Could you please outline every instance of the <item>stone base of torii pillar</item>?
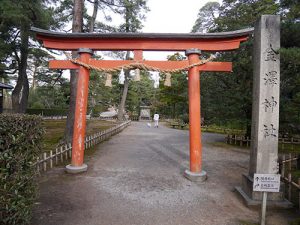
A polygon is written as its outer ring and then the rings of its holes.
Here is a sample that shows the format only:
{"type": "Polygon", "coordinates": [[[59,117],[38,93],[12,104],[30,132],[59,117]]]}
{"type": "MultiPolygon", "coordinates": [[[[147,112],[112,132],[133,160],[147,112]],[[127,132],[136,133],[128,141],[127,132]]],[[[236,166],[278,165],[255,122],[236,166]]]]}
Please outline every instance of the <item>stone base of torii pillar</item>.
{"type": "Polygon", "coordinates": [[[82,164],[81,166],[73,166],[70,164],[71,165],[67,165],[66,168],[66,172],[71,174],[75,174],[79,173],[86,172],[88,167],[86,164],[82,164]]]}
{"type": "MultiPolygon", "coordinates": [[[[254,49],[253,62],[254,66],[253,79],[253,93],[252,116],[251,139],[251,145],[249,173],[242,176],[242,187],[236,187],[237,191],[245,201],[246,205],[251,206],[261,205],[262,199],[262,192],[253,191],[253,178],[254,174],[278,174],[278,157],[279,113],[280,78],[280,58],[279,54],[280,42],[280,17],[273,15],[264,15],[256,22],[254,33],[254,49]]],[[[280,192],[269,192],[267,196],[268,206],[288,208],[293,205],[284,198],[284,185],[281,185],[280,192]]]]}

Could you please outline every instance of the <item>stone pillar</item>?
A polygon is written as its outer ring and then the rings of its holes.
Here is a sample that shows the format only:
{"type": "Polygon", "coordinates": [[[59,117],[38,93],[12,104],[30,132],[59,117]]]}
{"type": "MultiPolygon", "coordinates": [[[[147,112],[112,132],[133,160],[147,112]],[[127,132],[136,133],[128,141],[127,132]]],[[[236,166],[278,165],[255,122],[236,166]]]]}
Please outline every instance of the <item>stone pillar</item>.
{"type": "MultiPolygon", "coordinates": [[[[188,84],[189,106],[189,114],[190,150],[190,170],[186,170],[184,174],[186,178],[187,178],[193,181],[204,181],[207,177],[206,172],[202,170],[202,154],[201,131],[200,98],[200,82],[199,67],[191,67],[188,72],[188,84]]],[[[201,55],[201,51],[197,49],[190,49],[186,51],[190,65],[199,62],[199,56],[201,55]]]]}
{"type": "Polygon", "coordinates": [[[253,177],[253,173],[264,173],[273,174],[278,172],[277,164],[278,156],[278,141],[279,119],[279,107],[280,85],[280,60],[279,56],[280,40],[280,16],[262,16],[255,27],[254,40],[254,54],[253,58],[254,62],[253,93],[252,121],[251,136],[251,155],[250,160],[249,175],[253,177]]]}
{"type": "MultiPolygon", "coordinates": [[[[80,66],[77,84],[76,104],[74,124],[73,140],[72,145],[72,156],[71,165],[66,165],[66,171],[69,173],[78,173],[83,172],[87,170],[87,165],[83,163],[84,159],[85,136],[86,126],[86,116],[88,96],[88,89],[90,70],[82,66],[80,66]]],[[[83,48],[78,50],[80,57],[80,61],[85,62],[83,63],[88,63],[93,51],[89,49],[83,48]]]]}
{"type": "MultiPolygon", "coordinates": [[[[243,176],[243,183],[242,188],[237,187],[237,189],[242,195],[248,205],[253,205],[260,204],[262,197],[262,192],[253,192],[253,177],[254,173],[269,174],[278,174],[278,166],[277,162],[278,158],[279,105],[280,87],[280,59],[279,55],[280,41],[280,16],[270,15],[264,15],[256,22],[254,33],[254,48],[253,61],[254,65],[253,84],[252,126],[251,131],[251,147],[249,173],[243,176]]],[[[268,200],[272,200],[275,205],[284,203],[283,192],[279,193],[268,193],[268,200]]]]}

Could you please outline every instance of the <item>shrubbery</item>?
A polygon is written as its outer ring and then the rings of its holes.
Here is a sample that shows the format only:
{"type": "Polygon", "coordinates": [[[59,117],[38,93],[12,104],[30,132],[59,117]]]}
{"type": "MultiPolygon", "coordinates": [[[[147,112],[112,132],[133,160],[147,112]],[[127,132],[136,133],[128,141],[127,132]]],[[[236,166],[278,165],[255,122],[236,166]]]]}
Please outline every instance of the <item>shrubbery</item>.
{"type": "Polygon", "coordinates": [[[179,119],[184,123],[188,124],[189,122],[189,115],[187,114],[183,114],[179,116],[179,119]]]}
{"type": "Polygon", "coordinates": [[[34,164],[40,152],[40,145],[43,133],[42,122],[41,117],[30,115],[8,114],[0,114],[0,224],[10,225],[17,224],[29,224],[31,217],[31,211],[37,193],[36,170],[34,164]]]}

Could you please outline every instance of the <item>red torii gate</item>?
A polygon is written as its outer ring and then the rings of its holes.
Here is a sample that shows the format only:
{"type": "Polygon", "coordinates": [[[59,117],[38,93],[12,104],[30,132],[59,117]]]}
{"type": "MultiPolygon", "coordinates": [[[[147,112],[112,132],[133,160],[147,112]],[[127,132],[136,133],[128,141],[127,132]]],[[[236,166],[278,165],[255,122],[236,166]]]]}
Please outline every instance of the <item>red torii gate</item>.
{"type": "MultiPolygon", "coordinates": [[[[241,43],[247,40],[249,35],[253,32],[253,28],[229,32],[198,34],[200,33],[182,34],[154,33],[67,33],[53,32],[36,28],[32,28],[38,39],[43,41],[43,46],[50,49],[63,50],[74,50],[79,52],[79,61],[94,66],[104,68],[111,68],[137,62],[164,70],[168,70],[186,67],[200,62],[199,57],[202,51],[217,52],[238,49],[241,43]],[[178,61],[151,61],[143,60],[143,51],[184,51],[188,57],[188,60],[178,61]],[[134,51],[134,60],[98,60],[90,59],[94,50],[107,51],[134,51]]],[[[189,119],[190,131],[190,170],[185,170],[185,176],[191,180],[198,180],[202,181],[206,179],[206,173],[202,168],[201,120],[200,111],[200,71],[209,71],[232,72],[232,62],[206,62],[208,63],[192,67],[188,71],[189,119]]],[[[88,92],[89,70],[83,66],[75,64],[69,60],[52,60],[48,66],[53,69],[79,69],[78,88],[76,99],[76,105],[73,140],[72,147],[72,164],[67,166],[67,171],[71,173],[77,173],[87,170],[87,165],[83,163],[84,153],[84,142],[86,123],[86,116],[88,92]]]]}

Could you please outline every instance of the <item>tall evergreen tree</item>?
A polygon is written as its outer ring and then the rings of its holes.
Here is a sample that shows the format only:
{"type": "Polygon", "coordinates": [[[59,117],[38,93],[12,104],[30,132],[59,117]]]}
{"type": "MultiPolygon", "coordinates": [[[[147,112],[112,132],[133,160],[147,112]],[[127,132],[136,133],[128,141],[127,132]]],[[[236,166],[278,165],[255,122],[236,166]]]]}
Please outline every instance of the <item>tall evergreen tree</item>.
{"type": "MultiPolygon", "coordinates": [[[[142,20],[145,19],[145,14],[148,10],[147,6],[146,5],[147,1],[145,0],[119,0],[119,4],[121,7],[116,11],[119,13],[123,16],[124,20],[124,23],[120,25],[119,30],[121,32],[136,32],[142,29],[142,20]]],[[[125,79],[124,83],[122,96],[119,104],[118,113],[118,120],[122,120],[124,115],[125,107],[126,100],[128,91],[130,71],[126,69],[125,74],[125,79]]],[[[130,52],[127,52],[125,58],[127,61],[130,57],[130,52]]]]}
{"type": "Polygon", "coordinates": [[[220,5],[218,2],[209,2],[203,6],[199,11],[198,15],[194,25],[192,29],[192,32],[206,32],[215,29],[216,24],[215,23],[215,19],[218,17],[220,5]]]}
{"type": "Polygon", "coordinates": [[[46,7],[46,3],[50,1],[37,0],[27,1],[18,1],[2,0],[0,6],[0,32],[1,39],[0,44],[4,47],[1,54],[2,70],[2,74],[17,73],[17,82],[12,94],[12,101],[13,111],[19,113],[24,113],[27,107],[29,91],[29,86],[27,72],[27,61],[30,47],[30,40],[31,36],[30,31],[30,26],[38,26],[46,29],[52,21],[52,9],[46,7]]]}
{"type": "MultiPolygon", "coordinates": [[[[72,140],[74,127],[75,114],[76,102],[77,85],[78,77],[78,70],[71,70],[70,73],[70,95],[69,108],[66,125],[65,134],[65,140],[66,142],[70,142],[72,140]]],[[[73,2],[72,23],[72,32],[75,33],[81,33],[83,30],[83,24],[84,4],[84,0],[74,0],[73,2]]],[[[72,51],[72,57],[75,58],[78,56],[76,51],[72,51]]]]}
{"type": "MultiPolygon", "coordinates": [[[[219,8],[218,17],[212,19],[210,22],[204,23],[204,29],[207,28],[208,32],[216,32],[236,30],[249,27],[253,27],[256,20],[263,14],[280,14],[282,19],[281,28],[281,79],[280,124],[281,132],[286,131],[299,132],[300,113],[299,109],[300,103],[299,65],[300,57],[299,42],[300,44],[300,32],[299,13],[300,5],[299,1],[293,0],[283,0],[279,1],[265,0],[253,0],[249,1],[245,0],[224,0],[219,8]]],[[[252,38],[246,42],[242,44],[239,50],[227,53],[218,54],[218,60],[230,61],[234,62],[233,74],[217,73],[204,73],[201,77],[202,87],[202,110],[207,119],[216,123],[230,121],[231,124],[240,121],[248,125],[247,134],[250,134],[251,107],[252,99],[252,49],[253,51],[252,38]]],[[[199,15],[206,13],[207,7],[203,7],[203,13],[200,9],[199,15]]],[[[201,26],[196,22],[194,27],[201,26]]]]}
{"type": "MultiPolygon", "coordinates": [[[[202,73],[201,78],[202,88],[201,92],[202,102],[202,114],[206,117],[206,121],[210,121],[219,124],[228,122],[231,124],[238,123],[247,129],[247,135],[250,134],[252,94],[252,77],[253,75],[251,59],[252,55],[252,41],[251,37],[246,43],[243,43],[239,49],[231,52],[221,53],[217,54],[218,58],[215,60],[222,61],[233,61],[233,74],[223,73],[202,73]]],[[[215,18],[211,17],[212,21],[206,23],[210,25],[207,28],[208,32],[214,32],[231,31],[251,27],[253,27],[256,20],[263,14],[279,14],[279,4],[271,0],[254,0],[250,1],[244,0],[224,0],[218,10],[213,12],[219,15],[215,18]]],[[[207,10],[207,7],[202,8],[207,10]]]]}
{"type": "Polygon", "coordinates": [[[295,0],[280,0],[282,24],[281,22],[281,51],[280,49],[281,56],[281,88],[280,127],[283,132],[288,133],[294,133],[298,134],[300,131],[300,62],[300,2],[295,0]]]}

